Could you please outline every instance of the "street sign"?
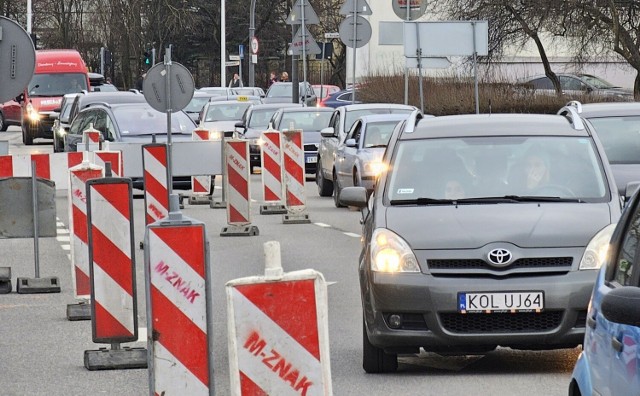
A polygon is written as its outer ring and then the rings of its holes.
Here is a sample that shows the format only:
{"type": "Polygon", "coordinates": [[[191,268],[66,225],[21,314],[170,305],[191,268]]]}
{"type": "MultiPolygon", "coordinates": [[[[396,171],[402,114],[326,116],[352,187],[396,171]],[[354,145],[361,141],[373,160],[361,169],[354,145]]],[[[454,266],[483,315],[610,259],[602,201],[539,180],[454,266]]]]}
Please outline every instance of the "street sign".
{"type": "Polygon", "coordinates": [[[232,67],[241,65],[239,60],[234,60],[236,61],[226,61],[225,64],[226,67],[232,67]]]}
{"type": "Polygon", "coordinates": [[[239,57],[240,59],[244,59],[244,45],[239,45],[239,57]]]}
{"type": "Polygon", "coordinates": [[[407,20],[407,2],[409,7],[409,11],[408,20],[414,20],[420,18],[426,12],[427,4],[427,0],[392,0],[392,7],[394,12],[399,18],[403,20],[407,20]]]}
{"type": "Polygon", "coordinates": [[[239,55],[229,55],[229,59],[232,61],[239,61],[241,58],[241,56],[239,55]]]}
{"type": "Polygon", "coordinates": [[[35,51],[33,43],[28,33],[19,25],[15,22],[7,18],[0,16],[0,82],[0,103],[7,101],[19,95],[25,88],[31,79],[35,68],[35,51]]]}
{"type": "MultiPolygon", "coordinates": [[[[308,55],[318,54],[321,53],[321,50],[317,43],[311,34],[304,25],[305,37],[304,43],[305,45],[305,53],[308,55]]],[[[290,47],[294,55],[303,55],[303,45],[302,28],[299,28],[292,42],[290,47]]]]}
{"type": "Polygon", "coordinates": [[[339,15],[352,15],[354,12],[354,2],[356,2],[355,7],[357,15],[364,15],[368,16],[373,14],[370,7],[366,0],[346,0],[341,7],[339,11],[339,15]]]}
{"type": "MultiPolygon", "coordinates": [[[[192,76],[188,69],[179,63],[172,62],[170,70],[170,87],[169,96],[171,105],[170,109],[172,113],[181,111],[190,101],[194,95],[195,84],[192,76]]],[[[148,71],[143,81],[143,91],[146,101],[155,109],[162,112],[169,110],[166,95],[167,86],[166,81],[166,65],[163,63],[158,63],[148,71]]]]}
{"type": "Polygon", "coordinates": [[[304,24],[319,24],[320,22],[318,17],[315,11],[312,7],[308,0],[298,0],[292,8],[290,13],[285,22],[290,25],[298,25],[302,24],[302,5],[304,1],[304,17],[305,19],[304,24]]]}
{"type": "Polygon", "coordinates": [[[422,57],[470,56],[475,53],[479,56],[486,56],[488,52],[488,21],[449,21],[427,22],[404,22],[404,53],[407,58],[416,58],[416,51],[420,48],[422,57]]]}
{"type": "Polygon", "coordinates": [[[327,39],[336,39],[340,37],[340,33],[338,32],[328,32],[324,34],[324,38],[327,39]]]}
{"type": "Polygon", "coordinates": [[[251,52],[252,54],[256,54],[258,53],[259,45],[258,40],[255,36],[253,37],[252,37],[250,41],[250,46],[251,52]]]}
{"type": "Polygon", "coordinates": [[[356,37],[354,37],[354,20],[353,16],[347,16],[339,26],[339,32],[341,41],[347,46],[353,48],[358,48],[362,47],[368,43],[372,34],[372,29],[370,23],[362,16],[358,15],[355,20],[356,26],[355,33],[356,37]],[[355,40],[355,46],[354,43],[354,38],[355,40]]]}

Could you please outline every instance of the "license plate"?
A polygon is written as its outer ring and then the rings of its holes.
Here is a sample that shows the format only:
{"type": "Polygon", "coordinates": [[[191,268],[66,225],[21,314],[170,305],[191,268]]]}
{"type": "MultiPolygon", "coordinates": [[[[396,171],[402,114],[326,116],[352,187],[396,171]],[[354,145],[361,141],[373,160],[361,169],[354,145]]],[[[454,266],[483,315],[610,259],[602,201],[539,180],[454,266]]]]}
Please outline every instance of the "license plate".
{"type": "Polygon", "coordinates": [[[473,293],[458,293],[458,311],[462,313],[470,313],[479,312],[483,313],[500,312],[539,312],[543,310],[544,306],[544,293],[541,291],[526,291],[524,292],[495,292],[473,293]]]}
{"type": "Polygon", "coordinates": [[[317,157],[316,155],[312,155],[305,158],[306,163],[317,163],[317,157]]]}

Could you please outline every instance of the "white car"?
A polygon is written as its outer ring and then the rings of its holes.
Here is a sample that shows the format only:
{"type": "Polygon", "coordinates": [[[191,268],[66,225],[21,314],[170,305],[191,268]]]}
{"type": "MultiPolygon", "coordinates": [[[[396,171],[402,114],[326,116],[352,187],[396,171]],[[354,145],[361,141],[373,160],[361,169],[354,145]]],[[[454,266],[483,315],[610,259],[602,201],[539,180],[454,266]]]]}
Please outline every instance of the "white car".
{"type": "Polygon", "coordinates": [[[247,108],[255,104],[259,104],[260,100],[250,99],[245,100],[233,100],[211,101],[206,104],[202,110],[202,114],[200,117],[200,126],[213,131],[234,133],[236,123],[240,122],[247,108]]]}
{"type": "Polygon", "coordinates": [[[319,195],[328,197],[332,195],[334,190],[333,181],[335,156],[339,144],[344,141],[347,133],[358,117],[377,114],[402,114],[409,115],[412,111],[417,110],[414,106],[396,104],[378,103],[376,104],[358,104],[342,106],[335,109],[330,121],[329,126],[321,131],[322,138],[320,144],[318,154],[318,162],[316,180],[319,195]]]}

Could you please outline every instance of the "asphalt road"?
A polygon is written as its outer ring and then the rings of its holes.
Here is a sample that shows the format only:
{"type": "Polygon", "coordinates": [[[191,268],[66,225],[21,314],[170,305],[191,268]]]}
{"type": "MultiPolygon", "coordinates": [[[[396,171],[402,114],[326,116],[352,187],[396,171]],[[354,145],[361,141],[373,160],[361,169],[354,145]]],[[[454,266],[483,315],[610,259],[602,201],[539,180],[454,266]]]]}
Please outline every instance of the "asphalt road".
{"type": "MultiPolygon", "coordinates": [[[[540,395],[566,395],[572,368],[581,349],[536,352],[501,349],[482,356],[460,356],[446,357],[430,354],[400,358],[398,373],[379,375],[365,374],[361,367],[361,308],[356,264],[360,246],[359,211],[335,208],[331,199],[318,197],[313,180],[307,180],[307,210],[312,224],[283,224],[281,215],[259,215],[260,175],[252,175],[252,197],[256,201],[252,211],[252,224],[259,228],[259,235],[250,237],[221,237],[220,232],[226,224],[226,211],[202,206],[186,206],[182,214],[205,223],[211,250],[210,259],[213,283],[214,337],[213,363],[215,394],[230,395],[226,308],[224,285],[230,280],[264,273],[264,242],[279,241],[284,271],[312,268],[321,272],[329,283],[329,332],[333,389],[336,395],[540,395]]],[[[66,319],[66,305],[74,302],[68,246],[68,201],[65,192],[58,192],[56,199],[58,223],[58,238],[41,238],[39,242],[40,276],[58,276],[62,289],[60,294],[20,294],[15,293],[15,277],[34,277],[34,239],[0,239],[0,266],[11,266],[14,292],[0,297],[0,395],[148,395],[148,371],[144,369],[108,371],[87,371],[83,364],[84,351],[110,346],[92,343],[90,320],[71,322],[66,319]]],[[[146,328],[146,315],[144,300],[144,251],[136,249],[139,327],[146,328]]],[[[52,151],[47,141],[31,147],[22,147],[17,127],[11,127],[9,132],[0,133],[0,140],[11,140],[11,152],[52,151]]],[[[134,199],[135,244],[144,238],[143,199],[134,199]]],[[[145,347],[144,341],[125,345],[145,347]]],[[[142,330],[140,335],[143,340],[146,333],[142,330]]]]}

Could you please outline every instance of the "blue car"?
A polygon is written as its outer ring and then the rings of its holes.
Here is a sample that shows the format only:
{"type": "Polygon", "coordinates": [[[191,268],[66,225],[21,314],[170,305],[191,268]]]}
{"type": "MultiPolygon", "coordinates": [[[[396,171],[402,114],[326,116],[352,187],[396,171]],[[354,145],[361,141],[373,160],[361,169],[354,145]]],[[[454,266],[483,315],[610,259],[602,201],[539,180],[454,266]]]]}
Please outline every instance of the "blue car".
{"type": "MultiPolygon", "coordinates": [[[[348,89],[340,91],[336,92],[329,95],[323,99],[318,103],[318,107],[326,107],[335,108],[346,105],[352,104],[353,89],[348,89]]],[[[359,104],[363,103],[357,99],[354,104],[359,104]]],[[[357,91],[356,93],[356,98],[358,98],[357,91]]]]}
{"type": "Polygon", "coordinates": [[[569,396],[584,395],[619,396],[640,395],[640,231],[640,196],[635,194],[614,230],[605,229],[595,236],[592,243],[598,238],[607,238],[612,234],[608,253],[586,249],[585,255],[607,254],[607,258],[598,275],[587,314],[585,335],[582,352],[573,371],[569,392],[569,396]]]}

